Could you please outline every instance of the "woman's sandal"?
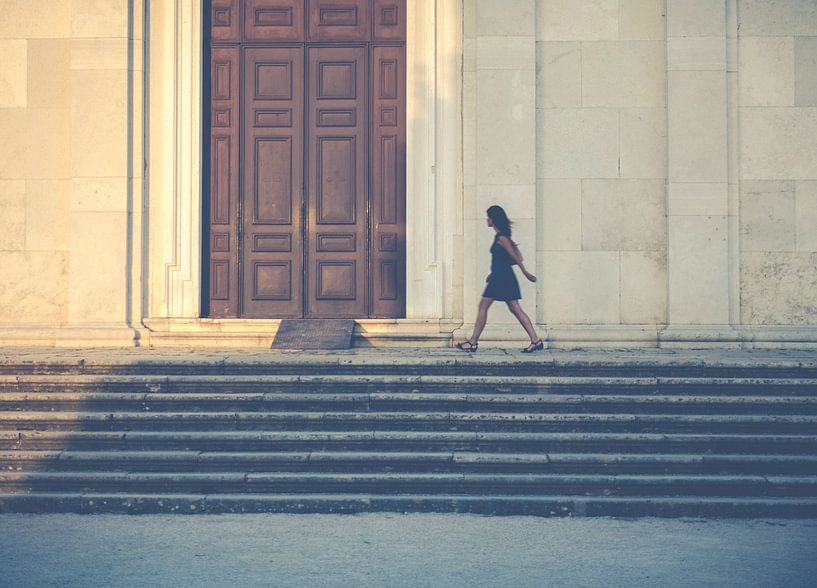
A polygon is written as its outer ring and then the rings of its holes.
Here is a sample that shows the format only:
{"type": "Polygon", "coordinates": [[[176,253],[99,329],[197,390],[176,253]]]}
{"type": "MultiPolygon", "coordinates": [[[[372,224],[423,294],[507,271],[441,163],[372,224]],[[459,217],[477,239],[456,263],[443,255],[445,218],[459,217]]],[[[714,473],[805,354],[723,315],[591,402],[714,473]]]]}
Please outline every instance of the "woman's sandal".
{"type": "Polygon", "coordinates": [[[541,350],[545,347],[543,341],[541,338],[536,342],[531,344],[527,347],[521,350],[524,353],[531,353],[535,351],[541,350]]]}
{"type": "Polygon", "coordinates": [[[478,348],[478,344],[471,343],[471,342],[467,340],[456,344],[456,348],[469,352],[476,352],[478,348]]]}

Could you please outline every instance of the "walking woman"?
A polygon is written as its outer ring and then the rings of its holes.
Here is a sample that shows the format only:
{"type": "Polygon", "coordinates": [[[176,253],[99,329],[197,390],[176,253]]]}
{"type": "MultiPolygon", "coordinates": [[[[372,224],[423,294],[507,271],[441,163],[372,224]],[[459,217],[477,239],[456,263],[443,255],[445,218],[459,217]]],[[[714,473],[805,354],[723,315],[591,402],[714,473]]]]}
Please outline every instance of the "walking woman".
{"type": "Polygon", "coordinates": [[[472,336],[467,340],[459,343],[455,346],[463,351],[476,352],[478,348],[478,340],[486,324],[488,309],[495,300],[504,301],[513,315],[517,318],[530,338],[531,344],[521,351],[528,353],[543,349],[545,344],[538,336],[528,316],[519,304],[521,296],[519,285],[512,267],[515,263],[529,281],[536,282],[536,277],[527,271],[522,263],[522,257],[511,238],[511,223],[502,207],[494,205],[487,209],[487,225],[495,230],[496,235],[490,250],[492,256],[490,273],[486,280],[487,284],[478,307],[478,312],[472,336]]]}

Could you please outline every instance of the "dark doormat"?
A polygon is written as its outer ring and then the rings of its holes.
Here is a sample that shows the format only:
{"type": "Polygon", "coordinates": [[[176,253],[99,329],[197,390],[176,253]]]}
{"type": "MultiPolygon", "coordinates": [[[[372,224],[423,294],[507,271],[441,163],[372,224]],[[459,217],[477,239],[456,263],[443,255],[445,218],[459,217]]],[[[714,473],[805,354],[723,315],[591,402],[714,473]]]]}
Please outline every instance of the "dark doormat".
{"type": "Polygon", "coordinates": [[[285,319],[281,322],[271,347],[273,349],[347,349],[351,347],[352,335],[356,321],[345,319],[285,319]]]}

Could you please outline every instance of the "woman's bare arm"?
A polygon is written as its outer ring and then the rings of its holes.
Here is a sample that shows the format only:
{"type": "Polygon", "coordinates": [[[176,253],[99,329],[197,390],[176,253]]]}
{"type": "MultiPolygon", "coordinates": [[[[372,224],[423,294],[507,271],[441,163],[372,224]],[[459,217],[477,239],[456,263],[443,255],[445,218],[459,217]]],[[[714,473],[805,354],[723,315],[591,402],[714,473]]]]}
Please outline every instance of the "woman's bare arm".
{"type": "Polygon", "coordinates": [[[499,244],[506,250],[511,258],[519,267],[522,272],[529,281],[534,282],[536,281],[536,277],[525,269],[522,260],[517,253],[509,238],[501,234],[498,239],[499,244]]]}

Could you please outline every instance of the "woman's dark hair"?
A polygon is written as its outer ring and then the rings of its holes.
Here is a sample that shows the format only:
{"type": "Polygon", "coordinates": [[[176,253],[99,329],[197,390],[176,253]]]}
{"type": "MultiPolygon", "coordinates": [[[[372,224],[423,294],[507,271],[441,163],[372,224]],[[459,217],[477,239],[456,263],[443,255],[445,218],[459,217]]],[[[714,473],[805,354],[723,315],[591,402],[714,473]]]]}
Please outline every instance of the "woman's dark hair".
{"type": "Polygon", "coordinates": [[[494,226],[499,229],[499,233],[508,237],[509,239],[511,236],[511,227],[512,223],[509,219],[506,213],[502,207],[497,205],[492,205],[487,210],[487,214],[491,219],[494,226]]]}

